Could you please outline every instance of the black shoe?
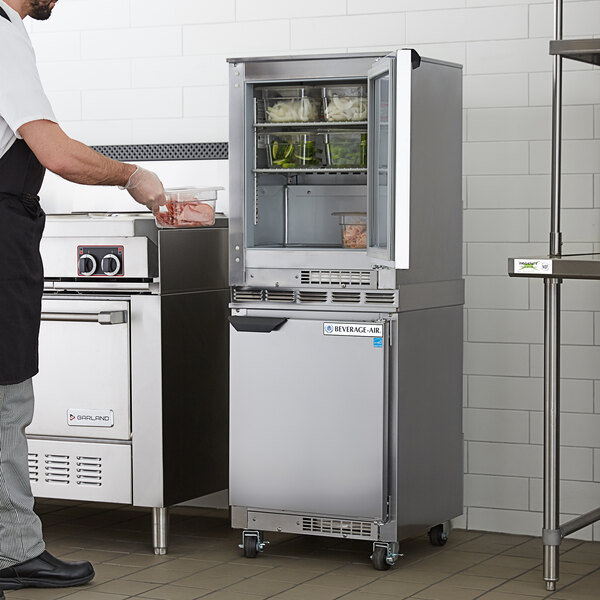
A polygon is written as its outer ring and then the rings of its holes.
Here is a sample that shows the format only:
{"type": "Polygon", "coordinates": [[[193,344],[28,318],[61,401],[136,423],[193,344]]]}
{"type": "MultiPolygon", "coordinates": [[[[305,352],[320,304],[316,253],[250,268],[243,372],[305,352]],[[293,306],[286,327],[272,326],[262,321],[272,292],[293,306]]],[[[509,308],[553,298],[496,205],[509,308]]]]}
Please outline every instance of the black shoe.
{"type": "Polygon", "coordinates": [[[21,563],[0,570],[0,589],[7,590],[20,589],[26,587],[49,588],[69,587],[82,585],[90,581],[95,575],[92,565],[88,561],[65,562],[58,559],[45,551],[37,557],[21,563]]]}

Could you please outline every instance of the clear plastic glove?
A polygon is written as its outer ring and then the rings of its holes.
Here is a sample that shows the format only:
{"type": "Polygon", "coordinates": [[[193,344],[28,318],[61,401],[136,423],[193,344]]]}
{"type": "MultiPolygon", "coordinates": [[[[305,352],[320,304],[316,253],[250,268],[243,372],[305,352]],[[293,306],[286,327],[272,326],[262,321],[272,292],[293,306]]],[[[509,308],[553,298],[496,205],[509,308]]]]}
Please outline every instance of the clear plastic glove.
{"type": "Polygon", "coordinates": [[[164,205],[166,200],[163,184],[155,173],[137,166],[135,171],[130,177],[126,185],[120,188],[127,190],[132,197],[139,203],[144,205],[155,214],[159,211],[159,206],[164,205]]]}

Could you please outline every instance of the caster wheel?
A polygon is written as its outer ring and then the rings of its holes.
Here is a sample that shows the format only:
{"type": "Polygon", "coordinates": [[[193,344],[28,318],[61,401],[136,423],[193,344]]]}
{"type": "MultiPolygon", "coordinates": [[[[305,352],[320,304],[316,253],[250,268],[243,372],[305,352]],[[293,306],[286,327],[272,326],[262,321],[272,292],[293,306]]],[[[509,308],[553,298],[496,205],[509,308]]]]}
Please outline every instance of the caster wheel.
{"type": "Polygon", "coordinates": [[[390,569],[390,565],[387,561],[387,552],[386,548],[381,547],[377,547],[373,552],[371,559],[374,569],[381,571],[390,569]]]}
{"type": "Polygon", "coordinates": [[[442,546],[446,544],[448,537],[447,533],[444,532],[444,529],[442,523],[431,528],[428,533],[429,538],[430,542],[433,546],[442,546]]]}
{"type": "Polygon", "coordinates": [[[245,536],[243,542],[243,553],[246,558],[256,558],[258,554],[258,538],[253,536],[245,536]]]}

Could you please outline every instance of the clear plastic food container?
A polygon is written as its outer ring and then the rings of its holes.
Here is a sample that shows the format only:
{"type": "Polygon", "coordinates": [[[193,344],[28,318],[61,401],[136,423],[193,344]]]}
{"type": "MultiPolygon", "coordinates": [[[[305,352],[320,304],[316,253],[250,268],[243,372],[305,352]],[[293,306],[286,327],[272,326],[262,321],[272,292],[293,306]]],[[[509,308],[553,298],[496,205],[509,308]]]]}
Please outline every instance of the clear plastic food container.
{"type": "Polygon", "coordinates": [[[367,121],[367,90],[366,85],[355,85],[353,86],[328,86],[323,88],[323,108],[325,120],[331,122],[356,121],[367,121]]]}
{"type": "Polygon", "coordinates": [[[326,162],[328,167],[351,168],[367,168],[367,133],[363,130],[344,130],[342,131],[330,132],[325,135],[326,162]]]}
{"type": "Polygon", "coordinates": [[[166,204],[160,207],[155,217],[157,225],[162,228],[178,228],[208,226],[214,225],[215,219],[215,208],[218,190],[225,189],[221,187],[206,187],[200,188],[187,187],[183,188],[173,188],[165,190],[166,204]]]}
{"type": "Polygon", "coordinates": [[[341,229],[342,245],[344,248],[355,249],[366,249],[367,223],[367,212],[334,212],[331,216],[338,216],[341,229]]]}
{"type": "Polygon", "coordinates": [[[267,135],[266,140],[267,163],[270,168],[298,168],[321,167],[323,164],[323,138],[322,134],[316,133],[297,133],[275,132],[267,135]]]}
{"type": "Polygon", "coordinates": [[[263,89],[265,116],[267,122],[281,123],[304,122],[315,122],[321,120],[319,89],[310,87],[274,87],[263,89]]]}

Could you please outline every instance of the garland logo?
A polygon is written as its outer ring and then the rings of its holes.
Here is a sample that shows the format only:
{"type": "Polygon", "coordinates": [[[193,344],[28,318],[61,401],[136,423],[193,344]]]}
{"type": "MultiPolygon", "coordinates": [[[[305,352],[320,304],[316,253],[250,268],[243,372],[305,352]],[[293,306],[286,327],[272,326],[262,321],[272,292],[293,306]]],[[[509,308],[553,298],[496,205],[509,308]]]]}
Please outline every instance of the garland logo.
{"type": "Polygon", "coordinates": [[[68,409],[68,426],[75,426],[98,427],[113,427],[114,423],[114,415],[112,410],[98,409],[68,409]]]}

